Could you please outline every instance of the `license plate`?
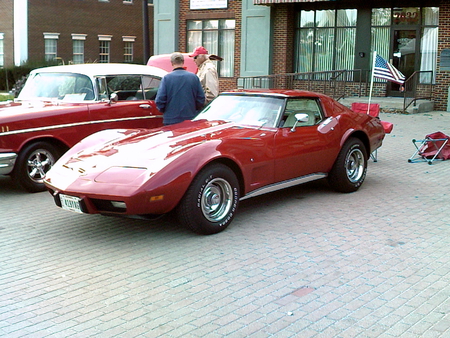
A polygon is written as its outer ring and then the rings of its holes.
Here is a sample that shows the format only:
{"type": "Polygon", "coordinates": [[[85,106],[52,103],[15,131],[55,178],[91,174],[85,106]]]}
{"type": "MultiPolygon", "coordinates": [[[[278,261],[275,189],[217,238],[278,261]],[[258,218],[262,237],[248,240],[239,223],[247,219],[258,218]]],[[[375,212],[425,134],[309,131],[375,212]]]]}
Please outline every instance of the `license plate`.
{"type": "Polygon", "coordinates": [[[80,203],[81,199],[82,198],[61,194],[59,195],[61,203],[61,206],[63,209],[79,213],[83,213],[80,203]]]}

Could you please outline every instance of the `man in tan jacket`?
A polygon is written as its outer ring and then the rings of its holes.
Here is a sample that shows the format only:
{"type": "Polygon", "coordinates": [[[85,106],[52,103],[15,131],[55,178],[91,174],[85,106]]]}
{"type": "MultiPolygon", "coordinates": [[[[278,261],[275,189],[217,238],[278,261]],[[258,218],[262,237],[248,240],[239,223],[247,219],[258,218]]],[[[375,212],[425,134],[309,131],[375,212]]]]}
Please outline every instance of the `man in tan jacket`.
{"type": "Polygon", "coordinates": [[[211,62],[208,51],[202,46],[198,46],[189,56],[194,58],[195,63],[197,64],[198,70],[197,75],[199,78],[206,97],[205,105],[209,104],[219,93],[219,83],[217,70],[214,64],[211,62]]]}

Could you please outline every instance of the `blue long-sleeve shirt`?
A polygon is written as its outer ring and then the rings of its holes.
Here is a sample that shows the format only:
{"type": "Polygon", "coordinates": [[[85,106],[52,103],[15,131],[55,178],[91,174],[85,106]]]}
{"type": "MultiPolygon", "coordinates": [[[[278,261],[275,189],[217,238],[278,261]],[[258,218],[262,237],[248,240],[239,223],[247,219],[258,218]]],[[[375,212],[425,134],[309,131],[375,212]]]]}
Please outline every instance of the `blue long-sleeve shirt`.
{"type": "Polygon", "coordinates": [[[194,118],[205,103],[205,96],[199,79],[196,75],[181,68],[176,68],[170,73],[164,76],[160,84],[155,101],[158,109],[163,113],[163,123],[166,125],[180,122],[194,118]]]}

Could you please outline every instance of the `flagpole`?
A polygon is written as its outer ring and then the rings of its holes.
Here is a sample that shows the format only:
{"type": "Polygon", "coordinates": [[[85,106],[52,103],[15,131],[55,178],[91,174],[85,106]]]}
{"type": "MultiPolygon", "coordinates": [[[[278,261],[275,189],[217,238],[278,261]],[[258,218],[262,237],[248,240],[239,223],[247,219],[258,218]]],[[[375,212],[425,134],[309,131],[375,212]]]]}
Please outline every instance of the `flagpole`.
{"type": "Polygon", "coordinates": [[[372,67],[371,70],[371,78],[369,95],[367,115],[368,113],[369,115],[371,100],[373,88],[374,73],[376,58],[377,53],[375,50],[373,53],[372,67]]]}

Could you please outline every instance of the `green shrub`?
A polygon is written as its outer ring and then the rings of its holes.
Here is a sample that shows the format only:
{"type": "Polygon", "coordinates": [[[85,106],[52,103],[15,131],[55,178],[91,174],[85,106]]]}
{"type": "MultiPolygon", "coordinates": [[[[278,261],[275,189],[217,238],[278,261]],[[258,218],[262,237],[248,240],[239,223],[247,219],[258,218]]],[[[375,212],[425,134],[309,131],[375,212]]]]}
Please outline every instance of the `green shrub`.
{"type": "Polygon", "coordinates": [[[4,68],[0,68],[0,91],[7,92],[12,90],[16,82],[22,79],[28,75],[30,71],[34,69],[49,66],[57,65],[57,61],[30,61],[18,66],[13,66],[4,68]]]}
{"type": "Polygon", "coordinates": [[[1,93],[0,94],[0,102],[3,101],[13,100],[14,98],[14,96],[12,95],[1,93]]]}

